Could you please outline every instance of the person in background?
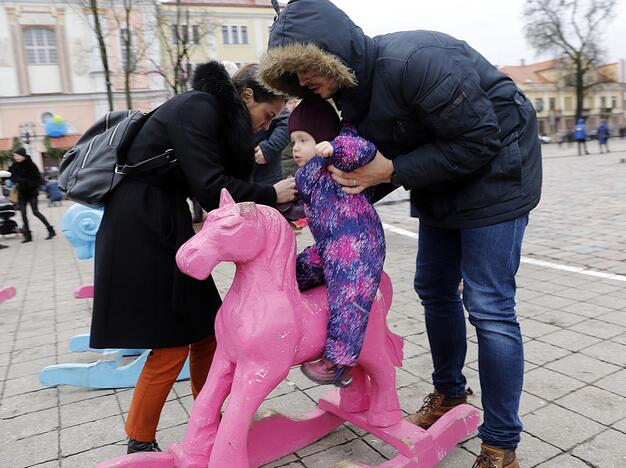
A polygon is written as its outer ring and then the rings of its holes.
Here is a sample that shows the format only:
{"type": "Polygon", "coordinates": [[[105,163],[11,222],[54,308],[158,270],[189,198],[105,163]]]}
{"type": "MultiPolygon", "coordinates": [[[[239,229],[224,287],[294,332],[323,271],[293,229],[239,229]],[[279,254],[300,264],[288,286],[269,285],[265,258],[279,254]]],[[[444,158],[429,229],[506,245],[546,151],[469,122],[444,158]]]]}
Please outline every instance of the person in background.
{"type": "Polygon", "coordinates": [[[585,122],[582,118],[578,120],[575,130],[575,138],[577,142],[578,155],[581,155],[581,147],[583,147],[586,155],[589,155],[586,145],[587,134],[585,122]]]}
{"type": "Polygon", "coordinates": [[[608,140],[610,133],[606,120],[603,119],[597,129],[597,137],[599,145],[600,153],[602,154],[604,153],[603,149],[605,148],[607,153],[611,152],[610,151],[608,145],[608,140]]]}
{"type": "Polygon", "coordinates": [[[43,223],[49,233],[45,240],[52,239],[56,234],[55,230],[42,213],[38,209],[38,199],[39,189],[43,181],[41,173],[24,148],[20,147],[15,150],[13,156],[14,162],[8,169],[12,174],[11,179],[17,188],[18,198],[18,205],[21,212],[23,223],[22,233],[24,237],[23,243],[32,242],[32,236],[27,215],[27,207],[29,204],[34,215],[43,223]]]}
{"type": "Polygon", "coordinates": [[[253,182],[260,184],[267,184],[272,185],[283,179],[283,176],[281,156],[283,151],[289,143],[289,136],[287,128],[290,112],[286,107],[272,122],[268,130],[261,130],[255,134],[255,168],[253,174],[253,182]]]}

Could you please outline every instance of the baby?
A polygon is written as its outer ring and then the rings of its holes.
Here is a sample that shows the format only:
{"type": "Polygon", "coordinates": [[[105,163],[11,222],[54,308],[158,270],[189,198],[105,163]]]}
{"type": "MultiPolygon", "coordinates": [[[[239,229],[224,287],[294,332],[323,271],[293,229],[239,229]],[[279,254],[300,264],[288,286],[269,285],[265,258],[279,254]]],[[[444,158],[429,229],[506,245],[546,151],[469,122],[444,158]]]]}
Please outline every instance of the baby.
{"type": "Polygon", "coordinates": [[[370,162],[376,154],[376,147],[358,135],[354,129],[346,126],[342,129],[336,112],[329,103],[319,98],[305,98],[292,112],[288,127],[293,143],[293,157],[299,168],[295,176],[300,199],[303,203],[311,231],[317,243],[298,255],[296,268],[299,288],[305,290],[326,282],[328,292],[329,316],[327,340],[322,360],[302,364],[303,373],[318,384],[332,384],[342,387],[351,384],[351,370],[357,363],[362,346],[370,310],[375,299],[382,273],[385,255],[385,240],[381,222],[370,201],[369,190],[355,196],[343,193],[342,186],[333,180],[327,168],[331,164],[343,171],[350,172],[370,162]]]}

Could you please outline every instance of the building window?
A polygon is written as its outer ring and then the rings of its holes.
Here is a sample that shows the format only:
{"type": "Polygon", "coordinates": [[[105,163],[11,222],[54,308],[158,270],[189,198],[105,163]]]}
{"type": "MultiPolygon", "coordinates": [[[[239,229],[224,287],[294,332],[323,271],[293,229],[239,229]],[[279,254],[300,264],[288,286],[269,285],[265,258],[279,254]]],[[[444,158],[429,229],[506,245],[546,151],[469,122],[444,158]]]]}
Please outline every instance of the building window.
{"type": "Polygon", "coordinates": [[[606,109],[606,104],[607,100],[605,96],[602,96],[600,99],[600,110],[603,111],[606,109]]]}
{"type": "Polygon", "coordinates": [[[120,50],[121,69],[125,71],[126,69],[127,58],[126,54],[127,48],[127,41],[130,39],[130,49],[131,53],[130,60],[130,72],[135,71],[136,67],[136,57],[134,51],[136,47],[135,40],[135,36],[132,32],[129,39],[128,32],[129,31],[125,28],[120,29],[120,30],[120,50]]]}
{"type": "Polygon", "coordinates": [[[175,44],[188,44],[189,40],[189,30],[188,25],[171,25],[172,43],[175,44]]]}
{"type": "Polygon", "coordinates": [[[550,97],[549,100],[549,110],[551,111],[555,111],[556,109],[556,98],[554,97],[550,97]]]}
{"type": "Polygon", "coordinates": [[[231,43],[234,44],[239,44],[239,38],[238,29],[240,29],[236,26],[231,26],[231,43]]]}
{"type": "Polygon", "coordinates": [[[616,109],[617,107],[617,98],[616,96],[612,96],[611,99],[611,107],[612,109],[616,109]]]}
{"type": "Polygon", "coordinates": [[[540,113],[543,111],[544,107],[544,103],[543,98],[536,98],[535,103],[535,108],[538,113],[540,113]]]}
{"type": "Polygon", "coordinates": [[[53,65],[57,64],[57,56],[55,34],[53,30],[45,28],[29,28],[24,30],[24,41],[26,53],[26,60],[28,65],[53,65]]]}
{"type": "Polygon", "coordinates": [[[195,44],[199,44],[200,42],[200,30],[198,25],[193,25],[192,27],[193,41],[195,44]]]}
{"type": "Polygon", "coordinates": [[[572,97],[565,97],[565,100],[564,105],[565,111],[572,111],[573,109],[573,104],[572,97]]]}
{"type": "Polygon", "coordinates": [[[222,26],[222,43],[225,44],[239,45],[240,44],[247,44],[249,43],[247,26],[222,26]]]}

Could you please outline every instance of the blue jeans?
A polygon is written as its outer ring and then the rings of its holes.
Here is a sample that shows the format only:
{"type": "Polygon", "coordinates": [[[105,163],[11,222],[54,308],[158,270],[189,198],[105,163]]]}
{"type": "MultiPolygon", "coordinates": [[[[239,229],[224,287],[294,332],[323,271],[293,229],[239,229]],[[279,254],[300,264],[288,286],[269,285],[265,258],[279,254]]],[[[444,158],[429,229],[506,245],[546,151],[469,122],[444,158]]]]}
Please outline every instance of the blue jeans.
{"type": "Polygon", "coordinates": [[[479,428],[479,437],[488,445],[503,449],[515,449],[520,440],[522,425],[518,415],[523,379],[524,360],[522,339],[515,311],[515,277],[520,261],[522,239],[528,220],[528,214],[510,221],[491,226],[468,229],[441,229],[420,224],[418,252],[414,285],[425,309],[425,319],[434,367],[433,384],[438,391],[450,397],[462,396],[466,389],[466,380],[462,373],[467,347],[463,305],[468,312],[470,323],[477,329],[479,372],[485,421],[479,428]],[[458,288],[461,277],[464,282],[463,303],[458,288]]]}

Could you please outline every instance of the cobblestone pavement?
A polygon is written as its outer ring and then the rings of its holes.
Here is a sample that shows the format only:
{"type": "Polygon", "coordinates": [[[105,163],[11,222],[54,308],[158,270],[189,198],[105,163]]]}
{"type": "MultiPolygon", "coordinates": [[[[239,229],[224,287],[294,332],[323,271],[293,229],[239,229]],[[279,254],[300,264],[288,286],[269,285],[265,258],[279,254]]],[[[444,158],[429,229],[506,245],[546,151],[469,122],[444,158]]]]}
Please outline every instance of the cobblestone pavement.
{"type": "MultiPolygon", "coordinates": [[[[544,195],[540,207],[533,212],[526,236],[518,284],[518,311],[525,340],[526,371],[521,411],[525,429],[518,453],[522,467],[626,467],[626,162],[626,141],[610,141],[614,151],[608,155],[575,156],[575,148],[544,146],[544,195]]],[[[5,239],[10,248],[0,251],[0,287],[16,286],[18,295],[0,306],[0,467],[90,467],[102,460],[125,453],[124,425],[132,390],[91,390],[69,387],[43,388],[37,373],[47,365],[71,362],[92,362],[98,355],[69,353],[68,339],[89,329],[91,301],[72,299],[75,286],[92,283],[92,261],[76,261],[68,242],[61,237],[44,242],[45,228],[33,218],[35,243],[21,245],[18,239],[5,239]]],[[[403,368],[398,371],[398,385],[403,411],[414,412],[430,389],[431,362],[422,311],[412,287],[418,221],[408,218],[407,193],[397,191],[377,207],[387,228],[388,253],[386,267],[394,282],[394,302],[389,318],[391,328],[406,339],[403,368]]],[[[391,447],[347,424],[324,439],[272,465],[290,467],[327,467],[347,458],[375,465],[394,455],[391,447]]],[[[310,384],[296,368],[263,405],[294,416],[310,410],[324,389],[310,384]]],[[[182,438],[192,402],[189,382],[176,383],[162,414],[158,439],[162,447],[182,438]]],[[[441,463],[441,467],[470,467],[479,448],[479,439],[470,437],[441,463]]],[[[469,346],[465,374],[476,395],[469,401],[480,409],[476,338],[469,326],[469,346]]],[[[221,265],[215,275],[222,292],[227,288],[234,269],[221,265]]],[[[69,203],[42,211],[57,225],[69,203]]],[[[306,232],[298,237],[301,248],[312,240],[306,232]]]]}

